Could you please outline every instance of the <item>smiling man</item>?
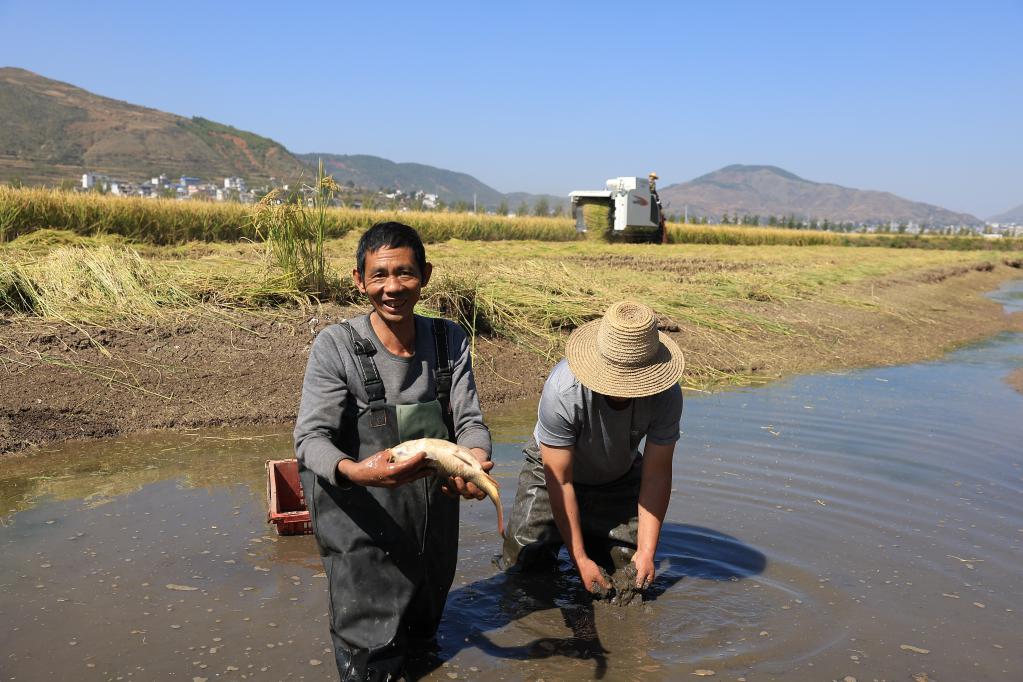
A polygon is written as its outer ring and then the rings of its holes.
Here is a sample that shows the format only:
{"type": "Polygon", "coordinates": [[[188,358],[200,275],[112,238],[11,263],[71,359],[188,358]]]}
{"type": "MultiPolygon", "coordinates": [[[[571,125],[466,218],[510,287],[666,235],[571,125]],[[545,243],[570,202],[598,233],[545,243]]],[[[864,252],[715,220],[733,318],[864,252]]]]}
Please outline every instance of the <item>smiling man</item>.
{"type": "Polygon", "coordinates": [[[359,240],[353,277],[359,290],[371,300],[370,313],[328,327],[318,334],[310,353],[294,435],[297,458],[315,535],[328,577],[332,639],[341,680],[405,680],[408,660],[430,649],[454,575],[457,555],[459,496],[481,500],[485,493],[460,478],[441,480],[430,476],[423,454],[401,463],[391,462],[389,448],[409,439],[427,437],[447,439],[469,448],[488,471],[491,441],[480,410],[465,332],[453,322],[416,316],[413,310],[432,273],[421,239],[413,228],[395,221],[374,225],[359,240]]]}

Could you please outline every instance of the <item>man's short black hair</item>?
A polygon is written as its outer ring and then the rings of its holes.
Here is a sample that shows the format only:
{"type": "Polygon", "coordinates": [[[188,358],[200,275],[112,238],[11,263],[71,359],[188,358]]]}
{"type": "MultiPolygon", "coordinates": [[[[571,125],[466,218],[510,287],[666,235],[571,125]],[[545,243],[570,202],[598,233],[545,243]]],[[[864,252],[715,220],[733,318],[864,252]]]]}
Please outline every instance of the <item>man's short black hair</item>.
{"type": "Polygon", "coordinates": [[[393,221],[389,221],[375,224],[362,235],[358,243],[356,255],[357,259],[357,267],[360,277],[365,278],[365,261],[367,253],[375,252],[384,247],[393,248],[408,247],[412,249],[421,275],[425,272],[426,264],[425,248],[419,235],[415,229],[405,224],[393,221]]]}

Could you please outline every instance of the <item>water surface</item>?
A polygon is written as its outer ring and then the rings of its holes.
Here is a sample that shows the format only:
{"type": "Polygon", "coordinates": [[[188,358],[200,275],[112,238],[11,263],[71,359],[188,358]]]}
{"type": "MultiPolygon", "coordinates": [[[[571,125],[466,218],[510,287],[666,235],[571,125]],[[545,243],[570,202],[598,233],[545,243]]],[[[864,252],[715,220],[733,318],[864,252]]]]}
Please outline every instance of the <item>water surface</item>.
{"type": "MultiPolygon", "coordinates": [[[[715,679],[873,679],[994,680],[1023,679],[1023,570],[1023,398],[1002,380],[1023,362],[1023,336],[1005,334],[930,363],[797,378],[763,388],[687,397],[674,471],[673,494],[658,554],[659,575],[646,601],[622,608],[588,602],[572,572],[512,580],[496,573],[489,560],[499,549],[494,510],[489,501],[464,503],[459,569],[440,633],[443,664],[430,679],[542,679],[675,680],[714,670],[715,679]]],[[[288,454],[289,434],[227,430],[188,432],[75,444],[4,462],[0,480],[0,596],[2,679],[66,679],[335,679],[327,629],[325,583],[311,537],[277,537],[265,523],[264,460],[288,454]]],[[[491,416],[498,443],[496,472],[510,508],[523,442],[532,428],[533,405],[516,405],[491,416]]],[[[1009,307],[1023,310],[1023,283],[996,294],[1009,307]]]]}

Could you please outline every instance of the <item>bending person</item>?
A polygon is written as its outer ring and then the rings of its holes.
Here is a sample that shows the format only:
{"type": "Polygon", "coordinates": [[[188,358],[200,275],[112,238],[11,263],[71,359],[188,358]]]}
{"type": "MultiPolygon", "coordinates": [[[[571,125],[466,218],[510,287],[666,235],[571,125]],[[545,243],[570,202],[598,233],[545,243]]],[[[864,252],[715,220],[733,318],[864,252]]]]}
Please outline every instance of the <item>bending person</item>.
{"type": "Polygon", "coordinates": [[[603,318],[577,328],[566,343],[566,358],[554,367],[543,388],[533,440],[524,448],[525,457],[499,563],[505,570],[520,571],[556,564],[557,552],[564,543],[586,589],[610,588],[602,572],[635,566],[635,587],[645,589],[655,577],[654,556],[670,496],[673,451],[680,434],[682,395],[678,382],[684,367],[683,354],[672,340],[657,330],[652,311],[645,305],[624,300],[610,306],[603,318]],[[646,441],[642,455],[637,448],[644,437],[646,441]]]}

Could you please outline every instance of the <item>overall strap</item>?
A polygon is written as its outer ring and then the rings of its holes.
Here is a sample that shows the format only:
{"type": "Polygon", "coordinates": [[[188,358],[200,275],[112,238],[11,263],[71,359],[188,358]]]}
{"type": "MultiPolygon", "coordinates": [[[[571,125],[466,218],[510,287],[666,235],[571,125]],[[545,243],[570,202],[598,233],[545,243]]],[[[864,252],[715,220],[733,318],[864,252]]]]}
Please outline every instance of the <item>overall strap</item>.
{"type": "Polygon", "coordinates": [[[364,386],[366,390],[370,406],[386,402],[385,390],[382,380],[372,357],[377,351],[372,342],[360,336],[346,320],[339,324],[349,334],[355,354],[360,364],[364,386]]]}
{"type": "Polygon", "coordinates": [[[448,429],[450,438],[454,439],[455,433],[453,416],[450,404],[450,396],[453,370],[450,363],[446,326],[444,320],[440,318],[433,318],[433,332],[436,357],[436,369],[434,373],[434,377],[436,388],[437,399],[440,403],[445,423],[448,429]]]}
{"type": "Polygon", "coordinates": [[[436,356],[436,369],[434,375],[438,400],[446,407],[450,395],[452,376],[448,348],[446,328],[443,318],[433,318],[433,331],[436,356]]]}

